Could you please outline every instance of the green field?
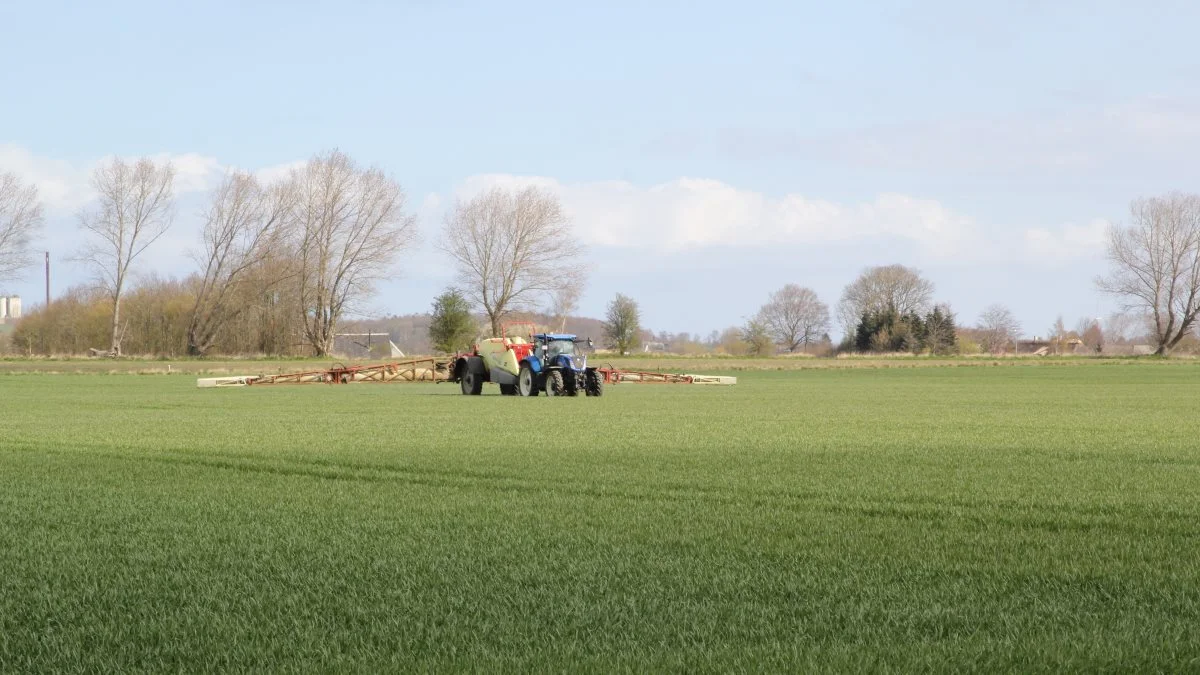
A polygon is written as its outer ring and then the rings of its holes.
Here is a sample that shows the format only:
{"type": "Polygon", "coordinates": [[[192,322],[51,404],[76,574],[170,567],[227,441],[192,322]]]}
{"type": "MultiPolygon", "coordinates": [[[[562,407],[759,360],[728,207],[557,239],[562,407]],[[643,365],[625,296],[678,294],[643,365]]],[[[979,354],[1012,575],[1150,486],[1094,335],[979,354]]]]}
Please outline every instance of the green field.
{"type": "Polygon", "coordinates": [[[0,375],[0,671],[262,670],[693,671],[1197,671],[1200,660],[1200,365],[1120,362],[1082,365],[740,372],[734,388],[621,385],[599,399],[461,397],[453,385],[323,385],[197,390],[192,375],[0,375]]]}

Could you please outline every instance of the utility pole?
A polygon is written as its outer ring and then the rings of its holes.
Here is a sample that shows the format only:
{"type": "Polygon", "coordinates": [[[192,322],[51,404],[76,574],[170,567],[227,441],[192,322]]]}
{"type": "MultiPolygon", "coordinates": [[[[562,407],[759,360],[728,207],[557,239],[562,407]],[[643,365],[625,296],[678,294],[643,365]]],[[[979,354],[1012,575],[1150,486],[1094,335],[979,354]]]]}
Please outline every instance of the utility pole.
{"type": "MultiPolygon", "coordinates": [[[[49,251],[44,252],[45,266],[45,285],[46,303],[43,309],[44,316],[49,316],[50,293],[50,274],[49,251]]],[[[45,322],[43,321],[39,329],[39,352],[48,354],[45,345],[45,330],[46,332],[45,322]]]]}

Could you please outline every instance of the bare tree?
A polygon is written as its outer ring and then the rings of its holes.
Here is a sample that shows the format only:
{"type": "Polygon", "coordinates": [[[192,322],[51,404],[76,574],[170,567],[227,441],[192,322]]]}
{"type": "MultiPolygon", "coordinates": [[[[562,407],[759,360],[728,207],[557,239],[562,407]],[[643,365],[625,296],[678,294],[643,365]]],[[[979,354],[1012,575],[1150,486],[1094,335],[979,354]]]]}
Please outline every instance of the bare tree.
{"type": "Polygon", "coordinates": [[[578,304],[583,288],[583,279],[581,275],[569,275],[560,281],[560,286],[551,293],[550,312],[560,332],[564,331],[567,318],[578,308],[578,304]]]}
{"type": "Polygon", "coordinates": [[[640,313],[638,305],[633,299],[618,293],[616,297],[608,306],[606,320],[603,324],[603,330],[609,345],[617,349],[620,355],[625,355],[639,344],[641,332],[640,321],[640,313]]]}
{"type": "Polygon", "coordinates": [[[299,286],[305,338],[318,355],[327,355],[332,350],[337,326],[343,316],[372,291],[374,283],[390,274],[399,255],[415,241],[416,219],[404,213],[405,195],[400,185],[377,169],[362,169],[344,152],[333,150],[310,160],[305,167],[293,172],[291,189],[294,193],[294,205],[285,223],[297,238],[299,286]]]}
{"type": "MultiPolygon", "coordinates": [[[[190,355],[203,355],[212,347],[220,330],[249,306],[239,295],[241,288],[268,257],[284,258],[287,254],[282,250],[285,218],[292,206],[292,192],[287,184],[264,190],[252,175],[233,172],[213,192],[202,232],[203,249],[197,257],[203,271],[192,312],[187,335],[187,350],[190,355]]],[[[272,278],[257,277],[259,290],[268,291],[292,271],[285,267],[272,268],[285,274],[272,278]]]]}
{"type": "Polygon", "coordinates": [[[1135,200],[1131,205],[1131,223],[1128,227],[1112,226],[1109,231],[1108,256],[1111,268],[1108,276],[1096,279],[1101,290],[1121,298],[1125,310],[1150,314],[1156,355],[1167,355],[1190,331],[1200,312],[1200,194],[1171,193],[1161,197],[1135,200]]]}
{"type": "Polygon", "coordinates": [[[147,157],[130,164],[119,158],[115,158],[94,170],[90,183],[98,194],[98,203],[93,209],[80,212],[79,221],[89,236],[77,258],[91,268],[110,297],[112,305],[110,352],[120,356],[124,329],[121,323],[121,301],[131,267],[140,255],[166,232],[173,220],[173,189],[174,169],[168,162],[160,165],[147,157]]]}
{"type": "Polygon", "coordinates": [[[465,201],[459,201],[447,216],[441,247],[454,261],[458,268],[460,286],[472,301],[482,308],[488,317],[493,335],[499,335],[503,319],[512,312],[527,309],[566,286],[582,287],[585,278],[579,259],[582,253],[557,197],[535,187],[528,187],[515,192],[496,188],[465,201]]]}
{"type": "Polygon", "coordinates": [[[741,330],[741,339],[745,343],[749,353],[756,356],[771,356],[774,352],[774,343],[769,330],[764,322],[758,318],[751,318],[741,330]]]}
{"type": "Polygon", "coordinates": [[[7,172],[0,172],[0,281],[12,280],[18,278],[22,271],[34,262],[30,254],[29,247],[31,238],[40,228],[44,222],[42,206],[38,198],[36,186],[24,186],[15,175],[7,172]]]}
{"type": "Polygon", "coordinates": [[[218,342],[223,349],[279,355],[293,353],[304,333],[303,324],[306,315],[302,307],[297,247],[298,236],[290,230],[291,223],[284,225],[288,237],[281,251],[268,257],[247,271],[245,282],[237,295],[235,302],[245,305],[242,312],[235,318],[229,321],[218,342]],[[282,279],[288,283],[278,283],[282,279]]]}
{"type": "Polygon", "coordinates": [[[988,307],[980,316],[978,330],[980,331],[981,345],[986,353],[1005,353],[1009,344],[1015,344],[1020,332],[1020,324],[1006,306],[995,304],[988,307]]]}
{"type": "Polygon", "coordinates": [[[827,306],[821,302],[813,290],[789,283],[771,295],[767,303],[759,311],[757,318],[764,326],[774,341],[791,352],[802,346],[806,347],[811,344],[820,340],[829,327],[829,311],[827,306]]]}
{"type": "Polygon", "coordinates": [[[1080,319],[1077,323],[1075,331],[1082,343],[1089,349],[1098,353],[1103,350],[1104,340],[1104,334],[1099,320],[1085,317],[1080,319]]]}
{"type": "Polygon", "coordinates": [[[714,350],[718,352],[733,356],[741,356],[746,354],[749,350],[749,346],[743,339],[743,327],[732,326],[722,330],[714,340],[714,350]]]}
{"type": "Polygon", "coordinates": [[[911,312],[923,314],[930,309],[934,287],[933,283],[923,278],[918,270],[895,264],[866,268],[855,281],[845,287],[838,308],[838,315],[843,329],[847,335],[853,334],[854,330],[864,313],[884,311],[890,307],[901,315],[911,312]]]}
{"type": "Polygon", "coordinates": [[[1049,341],[1054,344],[1054,354],[1062,354],[1064,343],[1066,339],[1067,331],[1064,321],[1063,316],[1060,314],[1051,328],[1049,335],[1049,341]]]}
{"type": "Polygon", "coordinates": [[[1133,333],[1137,326],[1141,324],[1139,317],[1126,313],[1114,313],[1105,318],[1103,326],[1103,334],[1106,341],[1112,344],[1127,344],[1137,336],[1133,333]]]}

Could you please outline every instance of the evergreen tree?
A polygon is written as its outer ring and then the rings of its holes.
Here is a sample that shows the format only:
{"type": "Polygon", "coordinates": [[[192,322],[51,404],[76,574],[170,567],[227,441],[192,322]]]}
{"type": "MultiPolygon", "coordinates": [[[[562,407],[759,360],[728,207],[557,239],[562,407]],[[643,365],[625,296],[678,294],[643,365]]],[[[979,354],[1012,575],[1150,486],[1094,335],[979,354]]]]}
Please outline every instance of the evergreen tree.
{"type": "Polygon", "coordinates": [[[906,317],[906,322],[909,328],[910,335],[910,339],[906,345],[906,349],[914,353],[922,353],[927,347],[928,331],[927,322],[922,319],[921,315],[915,311],[911,311],[906,317]]]}
{"type": "Polygon", "coordinates": [[[898,316],[895,308],[890,305],[881,310],[865,312],[856,329],[855,345],[858,352],[886,352],[902,350],[909,337],[908,327],[898,320],[898,316]]]}
{"type": "Polygon", "coordinates": [[[957,331],[953,314],[949,309],[939,305],[927,314],[925,322],[925,349],[929,352],[936,355],[946,355],[956,353],[958,349],[957,340],[957,331]]]}
{"type": "Polygon", "coordinates": [[[452,353],[468,348],[477,332],[477,326],[471,315],[469,302],[457,289],[449,289],[435,299],[429,330],[429,336],[435,349],[445,353],[452,353]]]}
{"type": "Polygon", "coordinates": [[[952,316],[947,309],[937,306],[923,317],[915,310],[900,314],[890,306],[882,310],[864,313],[856,327],[852,342],[858,352],[901,352],[946,354],[956,351],[956,333],[952,316]]]}
{"type": "Polygon", "coordinates": [[[864,312],[861,316],[859,322],[856,326],[854,344],[855,350],[859,352],[868,352],[872,350],[872,346],[873,340],[877,331],[875,324],[875,312],[864,312]]]}

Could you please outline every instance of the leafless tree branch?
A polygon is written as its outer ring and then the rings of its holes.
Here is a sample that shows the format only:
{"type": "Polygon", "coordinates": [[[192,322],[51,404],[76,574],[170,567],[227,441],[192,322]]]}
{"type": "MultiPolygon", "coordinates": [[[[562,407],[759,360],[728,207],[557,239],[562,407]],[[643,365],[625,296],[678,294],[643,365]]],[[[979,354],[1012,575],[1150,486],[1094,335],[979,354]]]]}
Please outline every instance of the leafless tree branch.
{"type": "Polygon", "coordinates": [[[1124,310],[1149,314],[1157,354],[1166,355],[1193,329],[1200,311],[1200,195],[1171,193],[1161,197],[1135,200],[1131,205],[1131,224],[1126,227],[1112,226],[1109,231],[1108,257],[1110,264],[1109,275],[1097,279],[1097,285],[1102,291],[1121,298],[1124,310]]]}
{"type": "Polygon", "coordinates": [[[288,228],[293,234],[298,255],[298,273],[305,337],[319,355],[327,354],[332,349],[337,325],[344,314],[370,293],[375,282],[390,275],[400,254],[412,245],[416,237],[416,218],[404,213],[406,198],[400,185],[377,169],[362,169],[345,153],[335,150],[313,158],[304,168],[293,173],[291,189],[296,197],[287,217],[288,228]]]}
{"type": "Polygon", "coordinates": [[[201,356],[212,346],[225,323],[237,317],[247,305],[238,295],[243,285],[252,277],[257,281],[258,291],[268,291],[291,274],[290,265],[277,265],[268,267],[276,276],[252,275],[269,257],[287,259],[284,220],[293,203],[292,192],[287,183],[264,190],[250,174],[232,173],[213,192],[202,232],[203,249],[196,257],[202,272],[188,329],[188,353],[201,356]]]}
{"type": "Polygon", "coordinates": [[[813,290],[792,284],[788,284],[778,291],[772,293],[767,304],[759,310],[758,319],[776,343],[791,352],[818,341],[829,328],[829,311],[827,306],[821,302],[813,290]]]}
{"type": "Polygon", "coordinates": [[[998,303],[990,306],[981,314],[978,327],[981,338],[981,346],[987,353],[1004,353],[1010,345],[1014,345],[1019,336],[1021,327],[1019,322],[1008,308],[998,303]]]}
{"type": "Polygon", "coordinates": [[[535,187],[528,187],[515,192],[497,188],[456,204],[446,219],[443,237],[439,245],[458,266],[460,285],[468,298],[481,307],[488,316],[493,334],[500,334],[502,320],[512,312],[530,308],[559,292],[565,287],[582,288],[585,274],[579,262],[583,250],[573,235],[557,198],[535,187]]]}
{"type": "Polygon", "coordinates": [[[31,185],[23,185],[15,175],[5,172],[0,172],[0,281],[14,280],[20,277],[21,273],[33,263],[29,248],[33,236],[44,223],[43,208],[39,200],[36,187],[31,185]]]}
{"type": "Polygon", "coordinates": [[[934,287],[933,283],[923,278],[918,270],[896,264],[866,268],[854,282],[846,286],[838,306],[838,317],[845,335],[853,334],[854,330],[864,313],[883,311],[890,307],[901,315],[911,312],[922,314],[930,309],[934,287]]]}
{"type": "Polygon", "coordinates": [[[120,355],[123,332],[120,311],[121,300],[133,262],[168,230],[173,220],[173,190],[174,168],[168,163],[159,165],[146,157],[130,164],[118,157],[94,170],[91,182],[98,195],[98,204],[80,213],[79,221],[87,239],[75,259],[91,268],[111,298],[113,307],[111,352],[120,355]]]}

